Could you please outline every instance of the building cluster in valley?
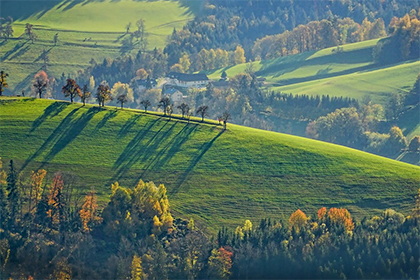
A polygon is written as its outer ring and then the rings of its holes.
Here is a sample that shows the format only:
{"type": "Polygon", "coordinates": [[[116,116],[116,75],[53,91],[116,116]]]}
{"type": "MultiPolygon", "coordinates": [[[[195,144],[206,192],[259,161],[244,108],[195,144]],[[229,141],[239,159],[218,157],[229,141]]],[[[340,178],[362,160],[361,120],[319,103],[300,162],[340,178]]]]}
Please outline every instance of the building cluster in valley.
{"type": "Polygon", "coordinates": [[[219,81],[215,82],[209,79],[206,74],[190,74],[175,72],[170,72],[162,79],[159,82],[155,79],[142,79],[137,81],[138,90],[143,91],[149,88],[157,88],[162,89],[162,95],[168,96],[175,103],[180,103],[186,98],[185,94],[188,89],[204,89],[210,82],[215,86],[222,86],[227,83],[226,79],[219,81]]]}

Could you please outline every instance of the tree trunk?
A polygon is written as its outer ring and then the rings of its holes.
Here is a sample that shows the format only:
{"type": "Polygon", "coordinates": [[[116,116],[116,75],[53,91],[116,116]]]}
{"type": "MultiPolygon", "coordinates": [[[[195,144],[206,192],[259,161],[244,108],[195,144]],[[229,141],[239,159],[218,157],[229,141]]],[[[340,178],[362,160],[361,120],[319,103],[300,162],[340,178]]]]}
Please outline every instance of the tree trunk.
{"type": "Polygon", "coordinates": [[[83,106],[85,106],[85,99],[83,99],[83,106]]]}
{"type": "Polygon", "coordinates": [[[123,109],[123,102],[121,102],[121,109],[123,109]]]}
{"type": "Polygon", "coordinates": [[[71,94],[70,93],[71,103],[73,103],[73,95],[71,94]]]}

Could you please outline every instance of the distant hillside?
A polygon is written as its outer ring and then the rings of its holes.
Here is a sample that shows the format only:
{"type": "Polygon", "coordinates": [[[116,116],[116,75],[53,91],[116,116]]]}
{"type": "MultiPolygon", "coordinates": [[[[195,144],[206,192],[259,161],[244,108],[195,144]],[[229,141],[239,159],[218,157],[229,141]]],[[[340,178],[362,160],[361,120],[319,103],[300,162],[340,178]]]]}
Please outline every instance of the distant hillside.
{"type": "Polygon", "coordinates": [[[224,131],[215,122],[203,124],[195,120],[189,124],[177,118],[170,120],[154,113],[146,114],[141,111],[117,110],[113,108],[100,108],[47,100],[22,99],[16,100],[2,99],[0,104],[0,155],[4,161],[14,159],[18,167],[24,167],[24,172],[40,168],[46,168],[50,175],[57,170],[72,172],[81,177],[84,191],[94,187],[103,201],[107,199],[112,182],[118,181],[124,186],[132,186],[140,179],[164,183],[168,189],[173,210],[185,218],[192,218],[213,228],[237,225],[247,218],[255,222],[264,217],[286,217],[299,208],[310,214],[322,206],[346,207],[358,217],[368,213],[372,215],[389,207],[406,213],[412,208],[414,195],[419,185],[420,168],[418,167],[332,144],[266,131],[231,125],[224,131]]]}
{"type": "MultiPolygon", "coordinates": [[[[174,28],[180,29],[186,22],[194,17],[195,4],[191,1],[138,1],[132,0],[116,1],[106,0],[104,1],[65,1],[2,1],[1,6],[2,15],[7,16],[9,11],[15,20],[13,24],[14,32],[14,38],[8,40],[0,39],[0,60],[2,64],[1,68],[10,74],[9,85],[11,90],[15,89],[19,92],[32,79],[34,74],[43,67],[41,55],[44,50],[48,52],[49,58],[49,73],[53,76],[58,77],[63,73],[75,76],[76,71],[87,68],[92,58],[98,62],[102,62],[104,58],[115,58],[125,54],[121,47],[123,41],[130,36],[126,32],[126,26],[131,22],[130,32],[137,30],[136,23],[140,18],[145,20],[146,31],[148,35],[148,49],[164,47],[167,36],[171,34],[174,28]],[[33,45],[24,34],[25,23],[33,24],[38,39],[33,45]],[[53,45],[53,37],[58,32],[58,45],[53,45]]],[[[139,48],[135,45],[131,53],[137,53],[139,48]]]]}
{"type": "MultiPolygon", "coordinates": [[[[389,97],[394,93],[405,94],[410,91],[417,77],[420,67],[420,60],[408,61],[397,64],[382,66],[376,66],[373,62],[372,51],[379,39],[367,41],[340,46],[340,51],[336,52],[337,48],[329,48],[314,52],[310,52],[268,60],[257,61],[252,63],[252,68],[257,76],[266,79],[266,87],[271,90],[280,91],[287,93],[299,94],[341,96],[355,98],[360,100],[367,95],[375,102],[383,104],[387,102],[389,97]]],[[[250,67],[250,63],[246,63],[227,68],[207,72],[212,79],[218,79],[225,70],[229,78],[244,71],[250,67]]]]}

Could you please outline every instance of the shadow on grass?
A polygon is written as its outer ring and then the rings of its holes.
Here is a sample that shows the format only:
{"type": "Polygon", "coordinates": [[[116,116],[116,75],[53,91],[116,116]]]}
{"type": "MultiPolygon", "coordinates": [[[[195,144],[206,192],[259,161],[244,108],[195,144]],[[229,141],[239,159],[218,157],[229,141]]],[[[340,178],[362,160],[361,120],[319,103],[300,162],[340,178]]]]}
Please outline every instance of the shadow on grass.
{"type": "Polygon", "coordinates": [[[139,132],[130,142],[115,163],[113,168],[116,169],[116,173],[110,181],[114,181],[118,180],[126,174],[134,164],[139,162],[144,163],[143,171],[139,176],[137,181],[147,175],[148,172],[157,170],[165,166],[180,150],[183,144],[187,141],[198,126],[198,124],[191,124],[176,122],[170,122],[170,120],[165,120],[159,119],[152,122],[139,132]],[[158,121],[164,122],[155,133],[151,131],[158,121]],[[175,128],[180,125],[184,125],[177,133],[173,133],[175,128]],[[150,138],[145,143],[141,143],[148,134],[150,138]]]}
{"type": "Polygon", "coordinates": [[[46,119],[55,117],[56,116],[66,108],[69,104],[70,103],[60,102],[54,102],[45,109],[43,114],[39,117],[33,122],[32,127],[30,131],[31,132],[35,131],[46,119]]]}
{"type": "MultiPolygon", "coordinates": [[[[148,161],[150,157],[157,153],[158,148],[161,146],[163,141],[168,138],[171,132],[174,128],[178,122],[174,122],[165,132],[164,129],[170,121],[166,119],[166,121],[153,136],[147,143],[142,145],[140,142],[134,143],[135,147],[130,147],[131,141],[127,147],[131,150],[130,154],[125,153],[125,157],[120,157],[119,171],[118,169],[117,173],[119,179],[122,175],[122,174],[128,171],[137,161],[144,162],[148,161]]],[[[140,177],[144,177],[143,176],[145,172],[144,170],[140,177]]],[[[148,133],[151,132],[149,128],[148,133]]]]}
{"type": "Polygon", "coordinates": [[[58,138],[53,145],[49,152],[45,157],[43,163],[48,162],[52,160],[55,156],[69,144],[79,135],[93,117],[98,111],[96,107],[91,107],[88,111],[84,113],[79,117],[67,125],[67,127],[59,134],[58,138]]]}
{"type": "MultiPolygon", "coordinates": [[[[96,133],[99,130],[104,127],[107,122],[108,121],[113,118],[116,117],[117,113],[117,110],[111,110],[113,111],[108,111],[102,119],[96,126],[93,132],[92,131],[92,135],[96,133]]],[[[102,110],[107,110],[102,108],[97,107],[95,107],[97,111],[102,110]]]]}
{"type": "Polygon", "coordinates": [[[175,194],[178,193],[182,185],[186,180],[191,172],[198,163],[209,149],[211,148],[213,144],[224,132],[224,130],[221,130],[213,139],[208,142],[204,143],[198,152],[198,155],[193,158],[183,174],[179,177],[176,183],[174,188],[171,192],[171,194],[175,194]]]}
{"type": "Polygon", "coordinates": [[[11,60],[27,52],[29,48],[29,44],[28,46],[25,46],[26,42],[18,42],[14,47],[14,48],[6,52],[2,57],[2,59],[3,61],[8,59],[11,60]],[[15,53],[16,54],[11,57],[10,56],[15,53]]]}
{"type": "Polygon", "coordinates": [[[147,154],[143,155],[145,156],[144,162],[148,162],[144,168],[142,174],[137,178],[137,182],[141,178],[146,177],[147,173],[151,171],[162,169],[180,150],[182,146],[190,137],[198,125],[196,124],[185,124],[183,128],[175,135],[171,138],[166,136],[173,130],[174,126],[171,127],[163,136],[163,141],[166,139],[170,139],[167,144],[161,145],[156,145],[157,141],[153,146],[149,146],[147,154]]]}
{"type": "Polygon", "coordinates": [[[80,108],[76,108],[69,113],[54,130],[41,146],[34,154],[27,158],[20,170],[22,170],[30,163],[36,158],[40,156],[44,152],[50,148],[49,153],[44,157],[44,162],[40,168],[48,161],[52,159],[59,152],[63,149],[72,141],[77,137],[93,116],[94,114],[98,112],[98,108],[92,107],[86,112],[77,118],[74,117],[80,108]]]}
{"type": "Polygon", "coordinates": [[[144,138],[151,130],[160,119],[156,118],[155,120],[151,121],[132,138],[114,164],[113,169],[117,171],[111,180],[113,182],[121,177],[135,162],[139,160],[139,153],[141,152],[141,148],[140,143],[144,138]]]}
{"type": "Polygon", "coordinates": [[[137,114],[133,116],[123,125],[118,133],[118,137],[121,138],[125,137],[127,134],[140,118],[144,114],[137,114]]]}

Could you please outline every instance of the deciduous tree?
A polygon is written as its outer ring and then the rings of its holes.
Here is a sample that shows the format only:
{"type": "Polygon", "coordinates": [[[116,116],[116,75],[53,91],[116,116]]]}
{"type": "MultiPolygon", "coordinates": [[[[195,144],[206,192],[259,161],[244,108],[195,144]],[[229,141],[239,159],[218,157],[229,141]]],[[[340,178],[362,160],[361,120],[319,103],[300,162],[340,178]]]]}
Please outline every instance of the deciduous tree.
{"type": "Polygon", "coordinates": [[[410,142],[409,147],[409,151],[416,152],[420,149],[420,136],[417,135],[413,137],[410,142]]]}
{"type": "Polygon", "coordinates": [[[91,93],[87,84],[85,84],[82,89],[80,97],[83,103],[83,106],[85,106],[86,101],[90,99],[91,95],[91,93]]]}
{"type": "Polygon", "coordinates": [[[32,86],[32,90],[35,94],[39,96],[39,98],[42,98],[42,94],[46,91],[49,84],[49,80],[47,75],[44,70],[43,72],[41,69],[34,77],[34,80],[32,86]]]}
{"type": "Polygon", "coordinates": [[[41,199],[41,195],[43,190],[42,184],[45,177],[47,173],[45,169],[41,169],[36,172],[32,171],[31,180],[31,185],[30,190],[29,201],[28,212],[32,212],[33,211],[33,207],[37,206],[40,199],[41,199]]]}
{"type": "Polygon", "coordinates": [[[184,117],[187,113],[188,113],[190,109],[188,105],[189,104],[183,103],[178,106],[177,107],[180,111],[181,109],[182,117],[183,119],[184,117]]]}
{"type": "Polygon", "coordinates": [[[97,89],[96,98],[99,104],[99,106],[101,106],[103,107],[105,102],[112,100],[111,92],[109,86],[105,84],[100,84],[97,89]]]}
{"type": "Polygon", "coordinates": [[[96,200],[96,196],[94,191],[90,191],[85,197],[85,199],[81,208],[79,212],[80,218],[82,222],[83,230],[86,232],[90,232],[95,224],[99,223],[102,219],[99,215],[98,210],[98,206],[96,200]]]}
{"type": "Polygon", "coordinates": [[[80,86],[77,84],[75,80],[68,78],[70,79],[67,79],[66,83],[67,84],[62,87],[62,93],[63,93],[65,97],[70,97],[71,103],[73,103],[74,98],[77,96],[81,97],[82,93],[81,92],[80,86]]]}
{"type": "Polygon", "coordinates": [[[146,100],[142,100],[140,103],[144,108],[145,112],[147,112],[147,108],[151,106],[151,102],[147,99],[146,100]]]}
{"type": "Polygon", "coordinates": [[[229,114],[226,110],[222,115],[221,118],[223,122],[223,126],[225,131],[226,129],[228,120],[232,119],[231,118],[230,112],[229,114]]]}
{"type": "Polygon", "coordinates": [[[202,122],[204,121],[204,117],[207,116],[208,106],[204,105],[201,106],[197,108],[199,109],[196,110],[196,114],[201,116],[202,118],[202,122]]]}
{"type": "Polygon", "coordinates": [[[171,101],[170,101],[169,97],[166,96],[166,97],[161,98],[161,99],[158,104],[158,106],[160,109],[161,107],[164,113],[164,116],[168,115],[167,114],[168,107],[171,105],[171,101]]]}
{"type": "Polygon", "coordinates": [[[296,212],[292,213],[289,219],[289,227],[290,229],[295,228],[295,229],[298,233],[299,231],[306,223],[308,219],[304,212],[299,209],[296,212]]]}
{"type": "Polygon", "coordinates": [[[134,254],[131,265],[131,280],[139,280],[143,279],[143,272],[141,264],[141,258],[135,254],[134,254]]]}
{"type": "Polygon", "coordinates": [[[123,94],[119,95],[117,98],[117,102],[121,104],[121,109],[123,109],[124,102],[125,104],[128,100],[128,99],[127,95],[123,94]]]}

